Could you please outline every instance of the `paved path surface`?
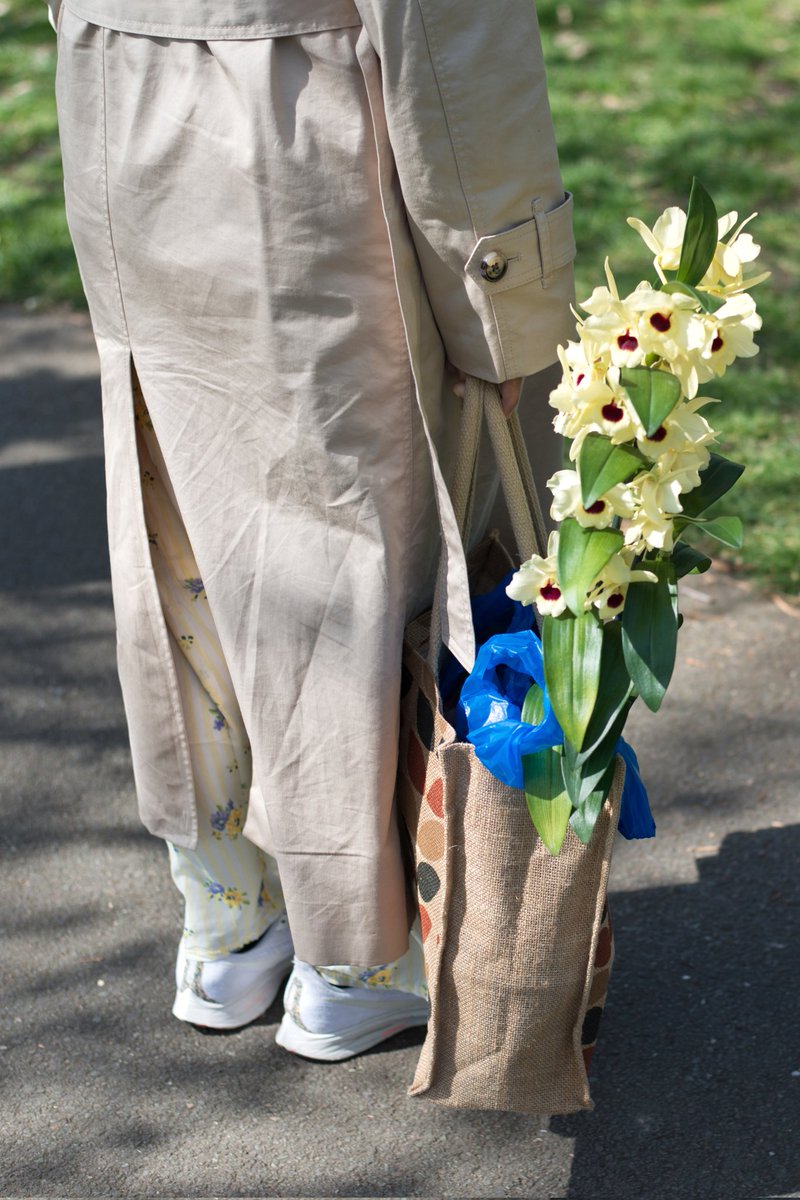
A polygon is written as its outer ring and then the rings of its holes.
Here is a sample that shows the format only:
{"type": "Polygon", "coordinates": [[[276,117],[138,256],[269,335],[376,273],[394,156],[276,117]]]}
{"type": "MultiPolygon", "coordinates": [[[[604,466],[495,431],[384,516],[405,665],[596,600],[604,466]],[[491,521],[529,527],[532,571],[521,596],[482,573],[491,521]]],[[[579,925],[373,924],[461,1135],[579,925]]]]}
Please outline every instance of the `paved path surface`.
{"type": "Polygon", "coordinates": [[[232,1036],[203,1036],[171,1018],[171,974],[180,915],[163,848],[137,824],[121,700],[117,684],[106,549],[97,367],[87,323],[81,316],[34,316],[0,313],[2,547],[0,664],[2,695],[3,998],[0,1049],[3,1077],[0,1194],[9,1196],[566,1197],[588,1200],[744,1198],[800,1194],[800,871],[800,621],[722,572],[694,581],[683,592],[686,616],[676,677],[660,717],[638,714],[633,730],[660,830],[655,842],[618,845],[611,887],[619,954],[593,1076],[595,1113],[555,1119],[444,1110],[406,1095],[420,1040],[410,1034],[347,1065],[317,1066],[288,1056],[273,1045],[277,1006],[260,1023],[232,1036]]]}

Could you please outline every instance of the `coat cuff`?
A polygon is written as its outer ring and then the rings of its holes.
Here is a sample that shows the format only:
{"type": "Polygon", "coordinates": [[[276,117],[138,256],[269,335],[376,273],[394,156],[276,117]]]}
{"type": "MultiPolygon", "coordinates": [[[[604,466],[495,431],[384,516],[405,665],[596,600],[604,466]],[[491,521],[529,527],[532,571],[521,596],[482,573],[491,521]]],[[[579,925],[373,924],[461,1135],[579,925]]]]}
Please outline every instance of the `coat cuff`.
{"type": "Polygon", "coordinates": [[[574,335],[574,319],[570,306],[575,302],[572,265],[576,252],[572,226],[573,197],[567,192],[561,204],[546,212],[540,200],[533,201],[533,218],[500,233],[482,237],[476,242],[465,265],[465,285],[473,319],[442,333],[449,359],[465,372],[495,382],[535,374],[556,360],[556,347],[574,335]],[[482,335],[478,335],[475,318],[479,319],[482,335]]]}

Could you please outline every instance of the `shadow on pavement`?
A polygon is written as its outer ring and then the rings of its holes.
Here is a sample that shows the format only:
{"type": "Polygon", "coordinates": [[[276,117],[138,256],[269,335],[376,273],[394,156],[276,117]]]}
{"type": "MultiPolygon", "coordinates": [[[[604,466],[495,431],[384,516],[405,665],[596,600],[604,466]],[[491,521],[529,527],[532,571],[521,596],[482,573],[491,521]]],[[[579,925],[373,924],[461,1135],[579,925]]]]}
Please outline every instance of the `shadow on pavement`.
{"type": "Polygon", "coordinates": [[[696,884],[623,893],[613,896],[612,907],[619,950],[594,1071],[593,1094],[597,1107],[592,1115],[552,1119],[551,1131],[576,1140],[568,1198],[598,1200],[599,1196],[672,1198],[703,1197],[745,1200],[793,1191],[800,1186],[800,1043],[797,958],[800,945],[800,825],[726,836],[717,855],[698,860],[700,878],[696,884]]]}
{"type": "Polygon", "coordinates": [[[2,466],[0,473],[0,510],[5,514],[0,592],[24,588],[52,590],[62,586],[109,579],[109,561],[106,535],[104,465],[101,454],[99,388],[97,378],[80,376],[67,379],[48,371],[39,370],[3,382],[3,431],[0,435],[2,466]]]}
{"type": "MultiPolygon", "coordinates": [[[[575,1142],[569,1186],[540,1191],[537,1155],[541,1121],[514,1115],[443,1110],[404,1098],[402,1077],[416,1055],[420,1035],[414,1033],[352,1063],[318,1068],[277,1050],[268,1027],[281,1017],[278,1004],[250,1028],[228,1038],[206,1038],[170,1019],[172,945],[145,929],[102,943],[97,957],[62,954],[76,928],[85,946],[93,910],[82,905],[60,911],[57,959],[8,991],[11,1010],[25,1014],[25,1039],[38,1075],[37,1057],[65,1056],[52,1079],[44,1071],[39,1088],[50,1102],[36,1113],[24,1144],[9,1130],[2,1156],[37,1194],[76,1195],[77,1180],[89,1173],[86,1195],[99,1194],[125,1155],[163,1160],[172,1194],[316,1196],[447,1195],[447,1146],[481,1145],[499,1161],[505,1153],[521,1157],[528,1169],[512,1191],[475,1191],[474,1195],[564,1196],[574,1200],[675,1200],[693,1197],[745,1200],[793,1191],[800,1181],[800,1146],[796,1134],[800,1103],[800,1053],[796,1020],[796,961],[800,930],[800,826],[727,836],[718,855],[702,860],[697,884],[616,894],[612,904],[620,949],[593,1078],[595,1113],[551,1119],[550,1133],[575,1142]],[[231,1152],[239,1127],[257,1140],[240,1163],[241,1190],[224,1190],[213,1153],[196,1149],[200,1130],[231,1152]],[[331,1137],[353,1147],[350,1170],[330,1148],[331,1137]],[[365,1176],[366,1159],[375,1154],[382,1168],[365,1176]],[[311,1162],[303,1150],[317,1140],[320,1154],[311,1162]],[[439,1137],[417,1141],[421,1128],[439,1130],[439,1137]],[[95,983],[101,972],[108,991],[104,996],[95,983]],[[45,1107],[61,1117],[50,1123],[45,1107]]],[[[118,1195],[143,1195],[142,1180],[121,1174],[118,1195]]]]}

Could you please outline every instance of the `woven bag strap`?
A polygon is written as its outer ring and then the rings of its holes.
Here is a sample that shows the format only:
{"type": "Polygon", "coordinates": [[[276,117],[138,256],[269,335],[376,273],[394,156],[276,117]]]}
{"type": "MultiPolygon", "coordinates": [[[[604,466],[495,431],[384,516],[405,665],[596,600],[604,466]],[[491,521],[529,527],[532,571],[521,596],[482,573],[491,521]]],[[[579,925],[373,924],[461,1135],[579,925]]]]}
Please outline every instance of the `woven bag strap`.
{"type": "Polygon", "coordinates": [[[547,536],[529,457],[525,445],[518,414],[514,412],[509,419],[504,416],[497,388],[484,384],[484,411],[515,540],[521,561],[525,561],[535,553],[546,555],[547,536]]]}
{"type": "Polygon", "coordinates": [[[548,540],[548,531],[542,510],[538,489],[535,482],[532,466],[525,442],[519,415],[516,409],[506,424],[511,436],[515,460],[518,466],[528,506],[528,510],[533,520],[536,552],[545,558],[547,554],[548,540]]]}
{"type": "MultiPolygon", "coordinates": [[[[465,550],[468,544],[476,482],[482,423],[485,418],[520,559],[524,561],[535,553],[546,555],[547,534],[530,461],[517,411],[508,418],[503,413],[499,390],[497,386],[467,375],[462,410],[461,427],[451,487],[452,502],[465,550]]],[[[442,646],[442,607],[446,562],[442,555],[437,574],[433,603],[427,661],[436,675],[442,646]]]]}
{"type": "Polygon", "coordinates": [[[480,391],[470,385],[472,381],[468,380],[462,405],[459,439],[450,490],[453,507],[462,541],[466,544],[476,480],[483,419],[483,397],[480,391]]]}

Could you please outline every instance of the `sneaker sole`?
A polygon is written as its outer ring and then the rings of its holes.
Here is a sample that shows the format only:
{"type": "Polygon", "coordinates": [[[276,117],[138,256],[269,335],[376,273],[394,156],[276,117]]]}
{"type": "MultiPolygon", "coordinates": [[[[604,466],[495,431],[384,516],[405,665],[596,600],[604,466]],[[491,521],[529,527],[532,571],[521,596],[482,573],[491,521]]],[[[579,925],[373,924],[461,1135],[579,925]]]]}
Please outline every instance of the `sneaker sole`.
{"type": "Polygon", "coordinates": [[[377,1022],[360,1027],[357,1033],[345,1034],[317,1034],[301,1029],[288,1013],[284,1016],[276,1036],[276,1044],[290,1052],[316,1061],[341,1061],[362,1053],[390,1037],[408,1028],[427,1025],[429,1017],[428,1003],[420,1000],[420,1007],[388,1022],[385,1015],[377,1022]]]}
{"type": "Polygon", "coordinates": [[[283,982],[290,971],[293,960],[289,959],[285,963],[260,979],[256,985],[234,1001],[225,1005],[203,1000],[188,989],[177,992],[172,1011],[175,1017],[193,1025],[215,1029],[237,1029],[249,1024],[263,1014],[274,1001],[283,982]]]}

